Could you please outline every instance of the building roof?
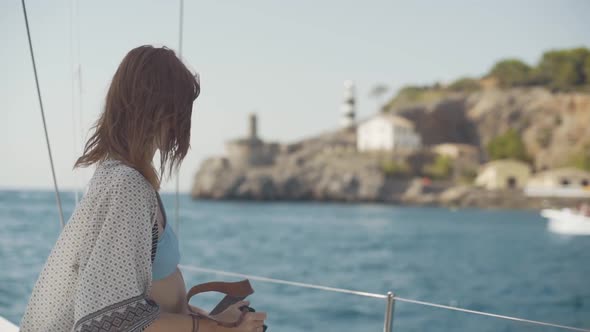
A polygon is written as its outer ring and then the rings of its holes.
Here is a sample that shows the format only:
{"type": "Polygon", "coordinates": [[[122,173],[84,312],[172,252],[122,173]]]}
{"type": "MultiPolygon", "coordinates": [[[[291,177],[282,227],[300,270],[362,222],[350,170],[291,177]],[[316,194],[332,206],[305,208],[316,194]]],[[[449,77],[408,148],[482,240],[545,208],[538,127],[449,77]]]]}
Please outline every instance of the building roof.
{"type": "Polygon", "coordinates": [[[251,138],[247,137],[245,138],[239,138],[228,140],[224,143],[234,145],[259,145],[265,142],[258,138],[251,138]]]}
{"type": "Polygon", "coordinates": [[[360,122],[360,124],[367,123],[367,122],[379,119],[389,122],[395,126],[408,128],[413,129],[415,128],[413,122],[403,117],[395,115],[388,113],[380,113],[376,115],[365,120],[360,122]]]}
{"type": "Polygon", "coordinates": [[[526,163],[518,160],[512,159],[500,159],[502,160],[497,160],[491,161],[481,166],[481,171],[479,172],[482,172],[490,168],[496,168],[517,167],[525,167],[530,170],[530,166],[526,163]]]}
{"type": "Polygon", "coordinates": [[[442,144],[437,144],[433,146],[432,145],[432,149],[446,148],[449,147],[455,148],[460,151],[473,152],[478,152],[479,148],[476,146],[468,144],[460,143],[440,143],[442,144]]]}
{"type": "Polygon", "coordinates": [[[569,176],[584,177],[590,177],[590,172],[571,167],[565,167],[563,168],[553,169],[537,173],[534,176],[534,178],[559,177],[569,176]]]}

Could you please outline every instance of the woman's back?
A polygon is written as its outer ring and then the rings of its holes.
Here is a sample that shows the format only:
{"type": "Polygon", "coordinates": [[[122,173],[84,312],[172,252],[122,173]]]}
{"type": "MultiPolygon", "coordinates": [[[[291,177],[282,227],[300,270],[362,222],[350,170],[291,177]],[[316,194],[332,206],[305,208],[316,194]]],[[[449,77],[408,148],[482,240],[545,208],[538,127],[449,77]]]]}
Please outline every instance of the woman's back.
{"type": "Polygon", "coordinates": [[[138,171],[115,160],[107,160],[98,166],[91,181],[87,192],[60,235],[37,281],[21,324],[21,331],[65,331],[72,330],[81,331],[95,323],[123,324],[127,315],[139,316],[128,323],[141,324],[154,319],[158,313],[158,306],[144,297],[151,285],[151,263],[154,251],[154,243],[157,239],[157,226],[155,237],[153,232],[157,205],[155,191],[138,171]]]}

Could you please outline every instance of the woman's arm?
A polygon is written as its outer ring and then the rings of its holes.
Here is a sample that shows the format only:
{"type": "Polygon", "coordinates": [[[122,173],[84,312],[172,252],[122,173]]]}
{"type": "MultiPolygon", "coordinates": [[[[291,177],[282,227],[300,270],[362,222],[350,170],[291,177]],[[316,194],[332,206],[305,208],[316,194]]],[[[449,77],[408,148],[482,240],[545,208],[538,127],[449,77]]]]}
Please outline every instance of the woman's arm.
{"type": "MultiPolygon", "coordinates": [[[[144,330],[146,332],[167,332],[171,331],[184,332],[193,332],[193,318],[188,315],[166,313],[162,312],[159,317],[144,330]]],[[[210,320],[204,319],[195,319],[195,331],[201,332],[227,332],[238,329],[228,329],[210,320]]]]}
{"type": "MultiPolygon", "coordinates": [[[[227,328],[219,325],[215,322],[207,319],[199,319],[195,320],[195,324],[198,324],[198,332],[253,332],[261,329],[265,319],[266,319],[266,313],[260,312],[250,312],[245,314],[243,321],[238,327],[232,328],[227,328]]],[[[166,313],[162,312],[159,317],[148,326],[144,331],[147,332],[167,332],[171,331],[180,332],[193,332],[193,318],[188,315],[166,313]]],[[[195,325],[195,332],[197,329],[197,325],[195,325]]]]}
{"type": "Polygon", "coordinates": [[[197,307],[189,304],[187,305],[189,306],[191,311],[199,313],[203,315],[209,315],[209,313],[203,309],[197,307]]]}

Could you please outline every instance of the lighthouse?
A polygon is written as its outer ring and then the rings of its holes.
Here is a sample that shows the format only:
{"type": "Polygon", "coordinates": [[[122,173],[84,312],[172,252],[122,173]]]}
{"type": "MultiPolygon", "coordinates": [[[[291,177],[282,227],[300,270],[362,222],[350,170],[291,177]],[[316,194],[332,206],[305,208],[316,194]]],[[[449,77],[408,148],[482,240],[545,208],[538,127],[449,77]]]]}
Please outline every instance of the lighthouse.
{"type": "Polygon", "coordinates": [[[341,117],[340,124],[342,128],[349,128],[354,126],[355,122],[355,99],[354,82],[350,80],[346,80],[344,83],[344,95],[343,102],[341,106],[341,117]]]}

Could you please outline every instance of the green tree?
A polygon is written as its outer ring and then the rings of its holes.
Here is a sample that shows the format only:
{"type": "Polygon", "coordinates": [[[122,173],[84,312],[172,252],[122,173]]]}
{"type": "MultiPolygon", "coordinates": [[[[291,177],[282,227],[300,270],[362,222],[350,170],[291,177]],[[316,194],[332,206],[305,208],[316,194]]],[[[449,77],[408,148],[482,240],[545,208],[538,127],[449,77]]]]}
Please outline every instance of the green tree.
{"type": "Polygon", "coordinates": [[[590,85],[590,54],[589,54],[585,57],[584,62],[583,70],[584,76],[584,82],[586,85],[590,85]]]}
{"type": "Polygon", "coordinates": [[[569,165],[583,170],[590,171],[590,145],[586,145],[585,147],[576,153],[571,156],[569,161],[569,165]]]}
{"type": "Polygon", "coordinates": [[[445,179],[450,177],[453,167],[453,161],[449,156],[438,155],[433,163],[425,166],[423,172],[427,175],[435,179],[445,179]]]}
{"type": "Polygon", "coordinates": [[[407,164],[406,164],[402,162],[397,162],[393,160],[386,160],[388,161],[383,161],[381,164],[381,169],[384,174],[389,177],[404,177],[410,174],[410,169],[407,164]]]}
{"type": "Polygon", "coordinates": [[[544,53],[539,65],[537,66],[535,75],[539,83],[544,83],[555,89],[566,90],[588,83],[586,79],[586,60],[590,53],[589,49],[581,48],[565,50],[554,50],[544,53]]]}
{"type": "Polygon", "coordinates": [[[509,87],[530,84],[531,75],[531,68],[525,63],[517,59],[507,59],[496,63],[488,75],[495,77],[498,81],[501,86],[509,87]]]}
{"type": "Polygon", "coordinates": [[[369,93],[369,97],[374,98],[378,104],[381,111],[383,111],[385,107],[384,106],[383,96],[389,91],[389,89],[386,85],[382,84],[378,84],[373,87],[369,93]]]}
{"type": "Polygon", "coordinates": [[[487,144],[487,152],[491,160],[504,159],[515,159],[527,162],[530,161],[526,148],[519,134],[514,129],[510,129],[505,133],[494,138],[487,144]]]}
{"type": "MultiPolygon", "coordinates": [[[[552,50],[544,53],[537,65],[532,67],[519,59],[505,59],[497,62],[489,72],[487,76],[497,79],[499,85],[504,87],[525,86],[541,86],[548,87],[554,90],[573,90],[590,92],[590,50],[586,48],[574,48],[576,49],[552,50]]],[[[447,97],[454,91],[471,92],[476,91],[481,88],[480,81],[476,79],[466,78],[460,78],[452,83],[447,87],[442,87],[438,84],[427,86],[406,86],[399,90],[396,95],[384,105],[383,110],[391,111],[419,103],[432,103],[447,97]]],[[[378,84],[373,91],[380,93],[381,89],[378,84]]]]}
{"type": "Polygon", "coordinates": [[[453,91],[466,92],[471,92],[476,91],[480,89],[480,85],[478,80],[476,79],[471,78],[467,77],[463,77],[453,82],[449,85],[449,89],[453,91]]]}

